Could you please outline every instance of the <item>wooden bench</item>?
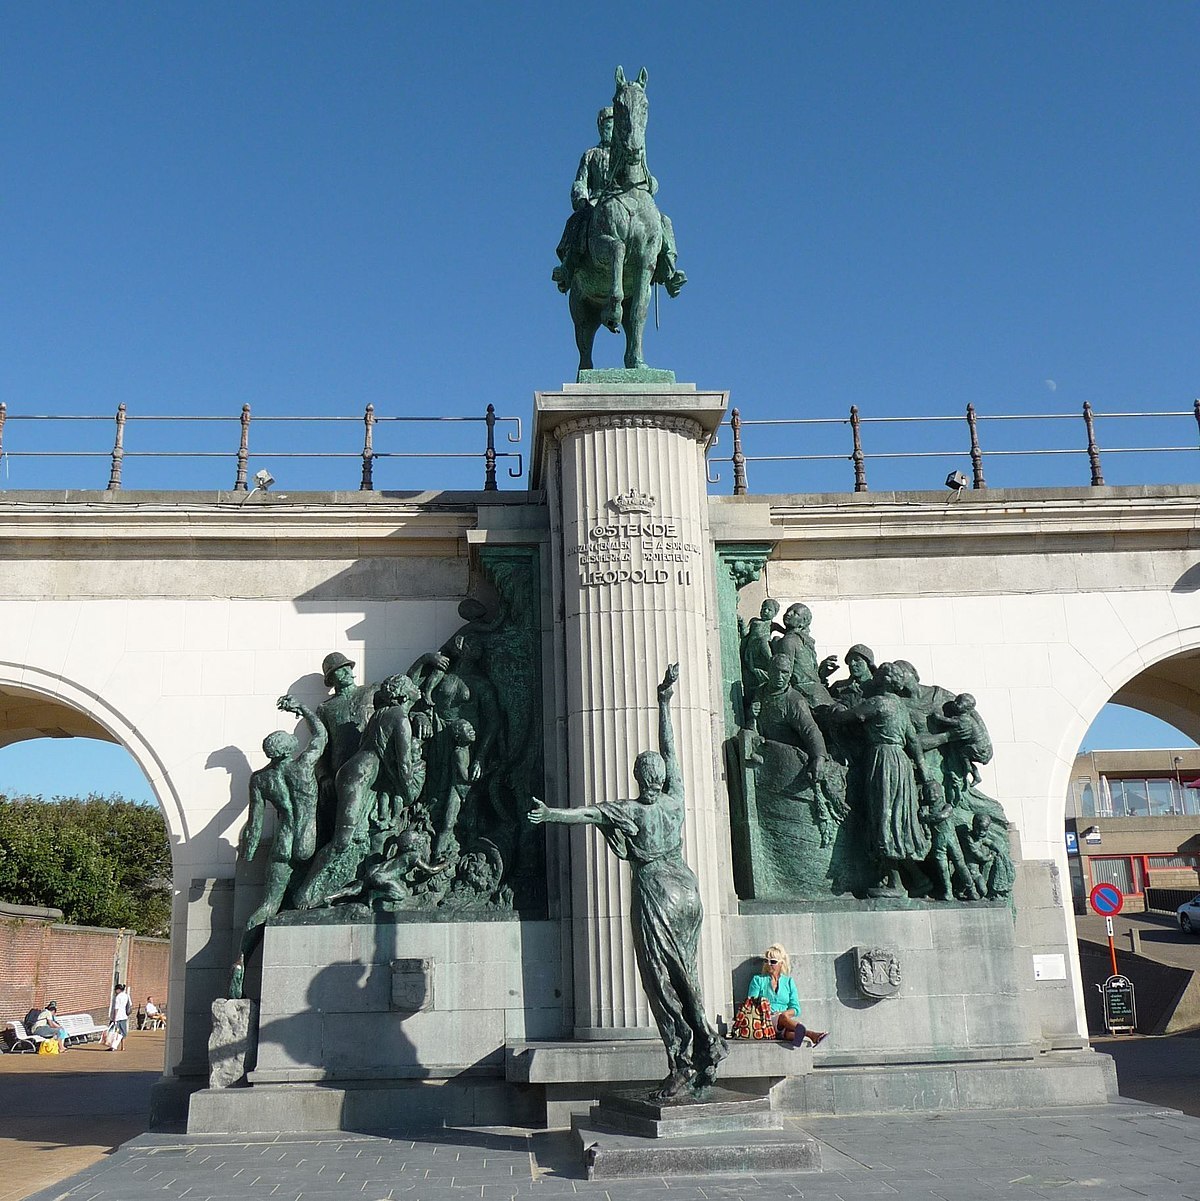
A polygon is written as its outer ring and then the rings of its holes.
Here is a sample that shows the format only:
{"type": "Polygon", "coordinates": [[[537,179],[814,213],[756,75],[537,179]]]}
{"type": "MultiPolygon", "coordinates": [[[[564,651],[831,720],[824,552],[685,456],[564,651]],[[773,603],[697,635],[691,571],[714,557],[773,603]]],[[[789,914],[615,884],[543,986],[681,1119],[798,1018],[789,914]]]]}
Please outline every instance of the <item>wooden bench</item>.
{"type": "Polygon", "coordinates": [[[66,1045],[96,1041],[100,1040],[107,1027],[95,1024],[90,1014],[81,1013],[60,1016],[57,1020],[66,1032],[66,1045]]]}
{"type": "Polygon", "coordinates": [[[4,1035],[5,1051],[11,1053],[36,1052],[40,1043],[46,1040],[41,1036],[28,1033],[22,1021],[11,1021],[6,1024],[4,1035]]]}

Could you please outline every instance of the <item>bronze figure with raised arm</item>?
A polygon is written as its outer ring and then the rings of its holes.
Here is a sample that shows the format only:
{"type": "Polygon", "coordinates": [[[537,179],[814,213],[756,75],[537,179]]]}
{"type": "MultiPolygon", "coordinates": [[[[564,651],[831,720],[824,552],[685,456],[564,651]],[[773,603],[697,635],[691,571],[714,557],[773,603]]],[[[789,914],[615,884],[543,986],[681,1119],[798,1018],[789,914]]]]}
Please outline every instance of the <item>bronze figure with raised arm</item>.
{"type": "Polygon", "coordinates": [[[589,807],[553,809],[536,799],[527,819],[534,823],[592,824],[599,827],[613,853],[631,865],[633,888],[631,912],[635,953],[641,979],[667,1052],[669,1073],[652,1096],[653,1101],[669,1100],[688,1090],[702,1096],[716,1078],[718,1065],[729,1050],[705,1012],[695,963],[703,913],[697,878],[683,858],[684,790],[676,752],[669,708],[679,674],[679,664],[670,664],[658,689],[660,751],[641,751],[632,769],[640,791],[635,799],[604,801],[589,807]]]}

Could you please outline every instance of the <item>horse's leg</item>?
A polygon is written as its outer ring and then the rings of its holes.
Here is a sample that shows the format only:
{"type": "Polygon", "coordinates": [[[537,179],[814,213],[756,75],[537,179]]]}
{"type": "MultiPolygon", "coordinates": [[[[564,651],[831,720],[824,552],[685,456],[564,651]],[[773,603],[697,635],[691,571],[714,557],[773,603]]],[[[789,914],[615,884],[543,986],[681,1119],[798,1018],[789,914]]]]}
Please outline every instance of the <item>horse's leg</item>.
{"type": "Polygon", "coordinates": [[[622,322],[622,307],[624,298],[623,277],[625,254],[625,243],[618,237],[607,235],[593,238],[593,245],[601,252],[595,256],[610,269],[610,291],[608,299],[600,314],[601,323],[614,333],[620,330],[622,322]]]}
{"type": "Polygon", "coordinates": [[[576,343],[579,351],[579,371],[588,370],[593,368],[592,352],[595,336],[600,324],[599,307],[585,298],[580,287],[576,276],[569,293],[569,309],[574,323],[576,343]]]}
{"type": "Polygon", "coordinates": [[[650,281],[653,269],[652,265],[642,267],[632,285],[628,302],[625,322],[626,342],[624,364],[627,369],[646,367],[643,355],[643,337],[649,309],[650,289],[650,281]]]}

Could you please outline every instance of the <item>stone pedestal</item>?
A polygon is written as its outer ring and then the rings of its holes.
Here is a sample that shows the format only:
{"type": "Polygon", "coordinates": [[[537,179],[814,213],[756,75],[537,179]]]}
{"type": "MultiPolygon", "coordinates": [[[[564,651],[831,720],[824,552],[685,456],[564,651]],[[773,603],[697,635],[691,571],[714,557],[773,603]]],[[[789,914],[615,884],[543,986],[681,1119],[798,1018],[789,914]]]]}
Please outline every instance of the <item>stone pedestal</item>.
{"type": "MultiPolygon", "coordinates": [[[[724,412],[728,393],[698,392],[692,385],[576,385],[536,396],[533,486],[546,489],[554,552],[556,658],[562,666],[559,753],[567,768],[566,793],[554,802],[577,807],[636,794],[631,765],[639,750],[657,748],[657,685],[668,662],[682,664],[672,712],[686,793],[685,858],[698,877],[706,918],[701,937],[699,971],[709,1014],[725,1012],[729,978],[721,942],[719,865],[728,857],[718,831],[710,636],[715,628],[712,565],[710,561],[705,449],[724,412]]],[[[635,966],[629,918],[631,894],[628,868],[612,855],[595,829],[571,830],[572,931],[577,1038],[653,1037],[657,1034],[635,966]]]]}
{"type": "Polygon", "coordinates": [[[750,1173],[820,1171],[821,1165],[820,1143],[800,1129],[783,1130],[780,1116],[773,1111],[770,1097],[716,1089],[703,1101],[657,1104],[635,1094],[617,1093],[605,1097],[574,1130],[589,1179],[683,1175],[693,1176],[726,1172],[750,1173]]]}
{"type": "Polygon", "coordinates": [[[780,1129],[783,1121],[772,1109],[770,1096],[746,1094],[719,1087],[712,1089],[703,1100],[688,1097],[674,1102],[649,1101],[644,1091],[617,1091],[606,1095],[591,1110],[589,1124],[592,1128],[656,1139],[751,1130],[780,1129]]]}

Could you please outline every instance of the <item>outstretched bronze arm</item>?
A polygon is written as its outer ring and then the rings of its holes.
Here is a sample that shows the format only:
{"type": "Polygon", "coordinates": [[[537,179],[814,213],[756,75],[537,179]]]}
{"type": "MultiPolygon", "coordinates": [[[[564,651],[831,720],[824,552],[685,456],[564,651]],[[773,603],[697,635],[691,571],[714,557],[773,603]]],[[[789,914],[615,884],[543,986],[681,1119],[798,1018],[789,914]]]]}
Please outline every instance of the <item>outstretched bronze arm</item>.
{"type": "Polygon", "coordinates": [[[559,824],[599,824],[602,819],[602,815],[599,810],[593,807],[567,808],[552,808],[544,804],[540,799],[532,797],[533,805],[526,815],[527,820],[533,824],[541,824],[547,822],[559,824]]]}
{"type": "Polygon", "coordinates": [[[682,795],[683,784],[675,747],[670,711],[670,702],[673,696],[675,684],[679,677],[679,663],[669,664],[658,688],[659,714],[659,744],[665,767],[664,791],[672,795],[682,795]]]}
{"type": "Polygon", "coordinates": [[[289,694],[278,698],[277,709],[302,717],[308,726],[310,733],[310,741],[304,752],[297,758],[297,762],[309,768],[313,768],[324,752],[328,739],[328,732],[314,712],[289,694]]]}

